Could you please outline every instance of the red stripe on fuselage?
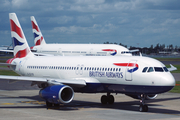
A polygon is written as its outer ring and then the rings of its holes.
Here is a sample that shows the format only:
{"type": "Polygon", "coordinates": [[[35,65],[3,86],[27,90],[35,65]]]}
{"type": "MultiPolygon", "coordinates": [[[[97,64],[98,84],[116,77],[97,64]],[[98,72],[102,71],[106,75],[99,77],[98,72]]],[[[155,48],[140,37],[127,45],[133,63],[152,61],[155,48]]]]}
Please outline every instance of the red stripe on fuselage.
{"type": "Polygon", "coordinates": [[[118,52],[116,50],[112,49],[102,49],[102,51],[108,51],[115,52],[113,51],[118,52]]]}
{"type": "Polygon", "coordinates": [[[18,27],[13,20],[10,19],[11,29],[11,31],[13,31],[17,33],[21,38],[23,38],[23,34],[22,33],[21,28],[18,27]]]}
{"type": "Polygon", "coordinates": [[[129,67],[138,67],[138,64],[134,63],[113,63],[114,65],[126,67],[126,66],[129,67]]]}

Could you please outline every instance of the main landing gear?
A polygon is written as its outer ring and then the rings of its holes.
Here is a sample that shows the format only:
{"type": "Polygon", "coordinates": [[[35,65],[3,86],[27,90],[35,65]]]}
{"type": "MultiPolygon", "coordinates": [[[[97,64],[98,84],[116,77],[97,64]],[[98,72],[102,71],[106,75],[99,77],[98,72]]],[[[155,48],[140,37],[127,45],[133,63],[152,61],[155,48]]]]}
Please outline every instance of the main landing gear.
{"type": "Polygon", "coordinates": [[[144,94],[140,94],[142,95],[139,97],[141,97],[139,111],[142,112],[147,112],[148,111],[148,107],[145,103],[145,95],[144,94]]]}
{"type": "Polygon", "coordinates": [[[61,105],[57,104],[51,103],[47,101],[46,100],[46,105],[47,109],[53,107],[59,107],[61,105]]]}
{"type": "Polygon", "coordinates": [[[107,95],[103,95],[101,98],[101,103],[104,104],[108,104],[106,103],[110,104],[113,104],[114,102],[114,96],[112,95],[109,94],[111,93],[107,93],[107,95]]]}

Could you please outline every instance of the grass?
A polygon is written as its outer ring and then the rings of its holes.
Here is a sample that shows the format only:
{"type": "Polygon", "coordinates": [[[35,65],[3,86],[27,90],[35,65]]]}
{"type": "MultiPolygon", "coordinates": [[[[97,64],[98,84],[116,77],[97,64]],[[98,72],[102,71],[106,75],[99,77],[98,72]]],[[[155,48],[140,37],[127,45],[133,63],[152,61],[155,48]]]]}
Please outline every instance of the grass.
{"type": "Polygon", "coordinates": [[[9,70],[0,70],[0,75],[4,75],[15,76],[20,76],[18,74],[13,71],[9,70]]]}
{"type": "Polygon", "coordinates": [[[161,61],[180,61],[180,58],[153,58],[158,60],[161,61]]]}
{"type": "Polygon", "coordinates": [[[176,93],[180,93],[180,81],[176,81],[176,86],[170,91],[168,92],[176,93]]]}

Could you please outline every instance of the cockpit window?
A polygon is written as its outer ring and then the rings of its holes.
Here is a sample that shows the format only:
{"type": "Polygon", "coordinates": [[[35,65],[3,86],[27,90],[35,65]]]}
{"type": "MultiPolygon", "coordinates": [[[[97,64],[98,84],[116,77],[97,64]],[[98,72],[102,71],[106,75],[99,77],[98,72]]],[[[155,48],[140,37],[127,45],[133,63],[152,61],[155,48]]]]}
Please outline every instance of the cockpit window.
{"type": "Polygon", "coordinates": [[[142,72],[146,72],[148,68],[149,67],[145,67],[142,72]]]}
{"type": "Polygon", "coordinates": [[[149,67],[148,72],[153,72],[154,71],[153,67],[149,67]]]}
{"type": "Polygon", "coordinates": [[[163,68],[159,67],[154,67],[156,73],[157,72],[163,72],[164,71],[163,68]]]}
{"type": "Polygon", "coordinates": [[[165,67],[163,67],[164,71],[167,72],[168,72],[168,69],[165,67]]]}

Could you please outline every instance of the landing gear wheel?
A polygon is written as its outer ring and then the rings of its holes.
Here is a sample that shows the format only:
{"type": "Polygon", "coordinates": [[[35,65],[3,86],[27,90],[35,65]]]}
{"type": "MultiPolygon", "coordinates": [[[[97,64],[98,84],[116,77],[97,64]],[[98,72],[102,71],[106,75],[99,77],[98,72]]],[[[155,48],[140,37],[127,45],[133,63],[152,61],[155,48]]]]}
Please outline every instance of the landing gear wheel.
{"type": "Polygon", "coordinates": [[[108,97],[105,95],[104,94],[101,98],[101,103],[103,104],[107,104],[108,100],[108,97]]]}
{"type": "Polygon", "coordinates": [[[114,99],[113,95],[109,95],[108,99],[108,103],[111,104],[115,103],[114,102],[114,99]]]}
{"type": "Polygon", "coordinates": [[[139,110],[141,112],[147,112],[148,110],[148,106],[146,105],[140,105],[139,110]]]}
{"type": "Polygon", "coordinates": [[[148,106],[146,105],[144,105],[144,112],[147,112],[148,110],[148,106]]]}
{"type": "Polygon", "coordinates": [[[59,107],[61,105],[57,104],[54,104],[54,107],[59,107]]]}
{"type": "Polygon", "coordinates": [[[47,101],[46,102],[47,110],[50,106],[51,108],[53,104],[47,101]]]}

